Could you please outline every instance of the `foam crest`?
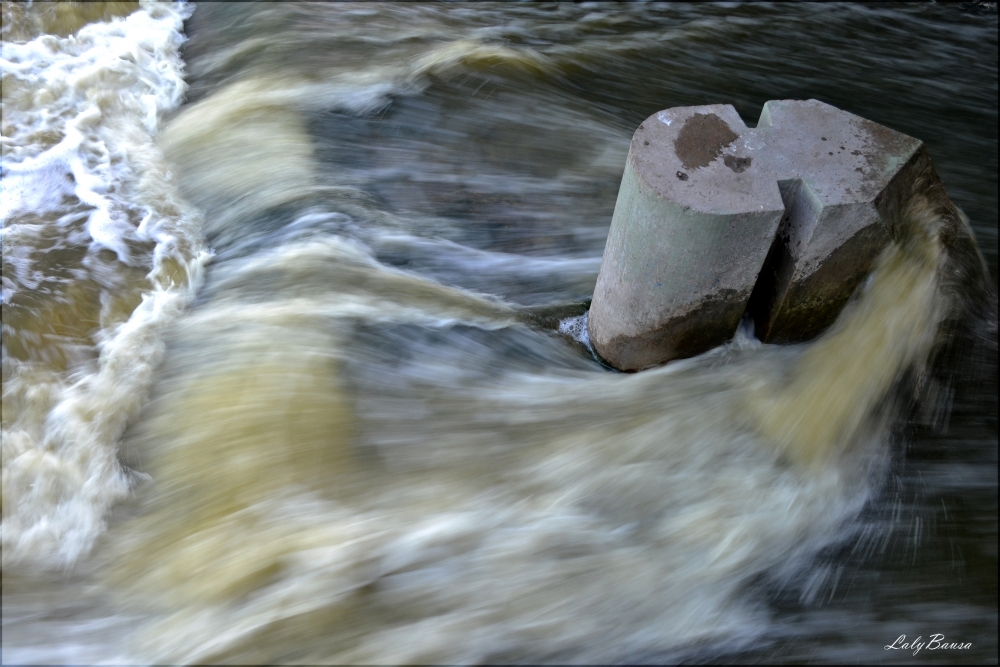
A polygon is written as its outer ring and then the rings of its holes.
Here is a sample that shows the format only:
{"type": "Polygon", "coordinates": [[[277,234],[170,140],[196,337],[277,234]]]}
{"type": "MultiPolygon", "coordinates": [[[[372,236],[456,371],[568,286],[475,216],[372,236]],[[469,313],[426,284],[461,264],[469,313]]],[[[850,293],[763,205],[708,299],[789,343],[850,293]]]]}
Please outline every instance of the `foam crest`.
{"type": "Polygon", "coordinates": [[[209,255],[201,247],[199,215],[177,195],[164,159],[153,141],[163,114],[180,104],[185,88],[180,52],[182,21],[191,9],[181,4],[144,3],[141,10],[111,21],[91,23],[62,39],[48,34],[22,43],[4,40],[0,57],[4,80],[3,197],[0,210],[3,220],[3,564],[66,568],[88,552],[104,528],[105,512],[130,489],[130,476],[117,461],[117,444],[128,420],[137,413],[162,352],[161,334],[194,295],[209,255]]]}

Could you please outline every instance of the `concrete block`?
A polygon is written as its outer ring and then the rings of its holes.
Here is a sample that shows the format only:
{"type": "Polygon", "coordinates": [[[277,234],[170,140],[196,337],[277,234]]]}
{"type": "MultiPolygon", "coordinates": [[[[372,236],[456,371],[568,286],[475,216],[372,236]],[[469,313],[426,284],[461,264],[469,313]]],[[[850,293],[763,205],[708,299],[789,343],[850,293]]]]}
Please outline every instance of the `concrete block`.
{"type": "Polygon", "coordinates": [[[818,101],[768,101],[755,128],[747,128],[730,104],[667,109],[647,118],[634,134],[589,315],[589,334],[594,350],[612,366],[632,371],[700,353],[731,338],[744,312],[749,312],[763,341],[778,342],[809,339],[832,323],[893,233],[891,222],[901,192],[907,192],[926,153],[920,141],[818,101]]]}

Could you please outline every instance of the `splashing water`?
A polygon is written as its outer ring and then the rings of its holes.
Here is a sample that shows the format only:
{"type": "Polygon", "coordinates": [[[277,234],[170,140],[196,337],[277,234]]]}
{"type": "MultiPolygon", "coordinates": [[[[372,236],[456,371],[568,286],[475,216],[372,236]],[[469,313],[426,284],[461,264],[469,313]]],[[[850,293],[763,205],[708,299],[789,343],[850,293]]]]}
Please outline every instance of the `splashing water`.
{"type": "Polygon", "coordinates": [[[91,24],[62,39],[48,34],[20,43],[4,41],[2,53],[4,118],[3,137],[3,454],[3,564],[69,565],[90,549],[103,527],[106,510],[128,492],[128,475],[117,462],[117,443],[129,418],[137,413],[162,352],[160,333],[179,314],[196,289],[206,255],[200,245],[197,214],[172,190],[163,158],[153,142],[162,115],[179,104],[185,87],[178,51],[184,9],[153,5],[112,22],[91,24]]]}
{"type": "Polygon", "coordinates": [[[843,538],[844,523],[865,503],[875,474],[885,466],[887,417],[876,409],[907,368],[925,363],[946,307],[939,285],[947,255],[937,237],[942,221],[925,199],[915,198],[909,212],[910,238],[886,248],[865,291],[828,334],[807,347],[734,346],[635,376],[510,371],[492,382],[458,377],[446,358],[407,362],[390,378],[363,378],[352,409],[344,391],[359,351],[345,328],[347,320],[442,327],[458,321],[493,328],[513,325],[507,310],[389,271],[363,257],[346,256],[335,241],[294,244],[229,270],[211,301],[184,323],[182,371],[163,386],[140,446],[156,458],[150,470],[157,481],[149,511],[128,528],[115,580],[154,602],[162,615],[141,638],[145,659],[174,661],[485,662],[544,654],[574,661],[609,661],[622,650],[667,651],[723,635],[752,637],[760,620],[737,596],[744,578],[843,538]],[[293,301],[250,296],[264,274],[273,287],[299,273],[323,276],[324,288],[301,285],[293,301]],[[224,340],[225,357],[209,360],[192,341],[224,340]],[[413,376],[422,388],[403,388],[413,376]]]}
{"type": "MultiPolygon", "coordinates": [[[[585,319],[632,125],[647,110],[587,87],[655,55],[667,79],[683,75],[673,62],[699,63],[703,43],[730,44],[783,18],[770,9],[577,6],[531,7],[271,3],[109,4],[80,12],[4,5],[3,84],[3,468],[4,662],[307,663],[677,662],[752,650],[783,627],[768,597],[790,589],[809,602],[834,593],[846,559],[820,564],[831,552],[889,538],[866,517],[899,467],[899,424],[934,381],[935,358],[975,301],[990,298],[988,274],[965,219],[930,176],[916,185],[870,278],[830,329],[811,343],[764,346],[747,331],[706,354],[632,375],[609,372],[589,353],[585,319]]],[[[826,16],[832,32],[854,24],[854,9],[826,16]]]]}

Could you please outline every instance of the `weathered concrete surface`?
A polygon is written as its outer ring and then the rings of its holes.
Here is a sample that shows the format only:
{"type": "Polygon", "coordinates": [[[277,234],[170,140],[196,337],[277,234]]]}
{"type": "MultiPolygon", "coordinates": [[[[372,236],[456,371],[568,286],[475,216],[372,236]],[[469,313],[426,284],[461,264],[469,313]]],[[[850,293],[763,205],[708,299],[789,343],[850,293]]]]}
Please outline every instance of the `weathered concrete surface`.
{"type": "Polygon", "coordinates": [[[757,131],[773,137],[774,147],[769,153],[771,167],[788,208],[748,307],[758,335],[765,342],[789,342],[810,339],[831,324],[870,269],[875,258],[894,233],[891,223],[901,204],[892,192],[910,192],[910,185],[918,170],[914,168],[926,153],[921,141],[814,100],[806,101],[771,101],[764,105],[757,131]]]}
{"type": "Polygon", "coordinates": [[[730,104],[675,108],[659,112],[642,123],[633,138],[589,316],[589,334],[595,351],[610,364],[623,370],[639,370],[676,358],[697,354],[731,338],[744,312],[750,310],[760,336],[768,342],[800,340],[814,336],[833,321],[892,234],[891,222],[900,192],[907,192],[925,152],[920,141],[814,100],[767,102],[756,129],[748,129],[730,104]]]}
{"type": "Polygon", "coordinates": [[[735,159],[732,149],[748,131],[731,105],[714,105],[665,110],[643,122],[633,137],[589,315],[589,336],[596,352],[611,365],[622,370],[639,370],[679,356],[690,356],[730,338],[738,323],[785,208],[774,181],[751,163],[741,162],[735,169],[725,165],[723,152],[735,159]]]}

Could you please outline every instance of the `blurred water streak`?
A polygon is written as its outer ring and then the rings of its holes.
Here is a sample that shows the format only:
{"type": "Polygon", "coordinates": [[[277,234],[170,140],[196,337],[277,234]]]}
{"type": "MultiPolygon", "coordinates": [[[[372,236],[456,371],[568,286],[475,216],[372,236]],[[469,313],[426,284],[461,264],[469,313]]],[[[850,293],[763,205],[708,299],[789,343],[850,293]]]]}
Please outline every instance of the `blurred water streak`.
{"type": "Polygon", "coordinates": [[[906,661],[911,653],[883,649],[898,637],[942,633],[972,649],[921,654],[932,662],[996,660],[996,527],[997,17],[995,9],[966,6],[492,4],[302,3],[37,5],[4,5],[3,662],[424,662],[906,661]],[[985,259],[948,241],[965,223],[932,196],[912,199],[907,234],[883,254],[872,279],[834,328],[808,345],[762,346],[745,332],[708,354],[632,376],[608,372],[574,334],[593,288],[631,132],[651,112],[672,106],[728,102],[752,125],[764,100],[818,98],[926,141],[951,198],[967,213],[985,259]]]}

